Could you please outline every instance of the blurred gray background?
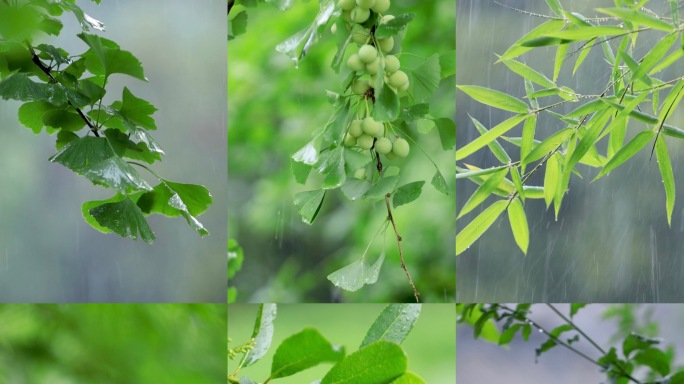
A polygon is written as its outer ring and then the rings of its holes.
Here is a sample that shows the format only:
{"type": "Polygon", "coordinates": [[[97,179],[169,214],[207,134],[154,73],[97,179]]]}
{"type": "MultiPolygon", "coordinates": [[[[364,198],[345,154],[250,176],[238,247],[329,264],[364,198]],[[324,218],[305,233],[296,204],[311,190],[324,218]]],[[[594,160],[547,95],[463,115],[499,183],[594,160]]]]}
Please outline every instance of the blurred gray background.
{"type": "MultiPolygon", "coordinates": [[[[473,338],[473,327],[458,323],[457,330],[457,384],[493,384],[498,383],[519,384],[542,383],[567,384],[595,384],[607,382],[605,375],[601,373],[599,367],[563,347],[557,346],[541,355],[535,365],[535,349],[546,341],[546,337],[533,330],[527,343],[518,334],[507,349],[494,344],[473,338]]],[[[660,304],[658,305],[644,305],[636,311],[638,318],[643,319],[646,312],[653,311],[652,320],[659,323],[659,333],[665,346],[672,346],[679,353],[674,356],[675,367],[684,364],[684,335],[681,331],[681,325],[684,321],[684,304],[660,304]]],[[[621,353],[621,341],[611,340],[618,328],[616,319],[603,319],[603,314],[609,306],[604,304],[592,304],[580,310],[572,320],[606,351],[613,346],[621,353]]],[[[543,304],[532,305],[532,319],[548,330],[552,329],[562,324],[559,317],[543,304]]],[[[572,345],[593,358],[599,358],[601,354],[586,341],[572,345]]],[[[569,305],[556,305],[555,307],[567,316],[569,305]]]]}
{"type": "MultiPolygon", "coordinates": [[[[108,31],[98,34],[114,41],[140,59],[149,83],[118,75],[111,76],[106,103],[121,98],[122,86],[128,86],[135,95],[147,99],[159,109],[155,114],[158,130],[153,133],[167,154],[163,162],[151,167],[163,177],[177,182],[203,184],[210,189],[214,204],[199,218],[212,234],[203,239],[181,218],[150,217],[150,225],[158,238],[152,245],[111,234],[101,234],[85,223],[81,216],[81,205],[84,201],[111,197],[113,193],[91,183],[62,166],[47,161],[54,151],[55,136],[36,135],[16,121],[19,102],[0,102],[0,141],[3,145],[0,157],[0,302],[225,302],[227,161],[226,144],[226,35],[225,2],[218,0],[191,2],[179,0],[127,1],[103,1],[100,7],[88,1],[77,2],[89,15],[105,23],[108,31]]],[[[76,35],[81,28],[72,14],[62,16],[64,27],[59,39],[49,39],[49,43],[63,47],[73,55],[83,53],[87,47],[76,35]]],[[[155,181],[144,170],[140,173],[151,182],[155,181]]]]}
{"type": "MultiPolygon", "coordinates": [[[[681,165],[683,143],[668,136],[667,141],[678,189],[671,229],[667,223],[664,192],[657,161],[649,161],[650,146],[606,177],[590,183],[599,170],[579,165],[583,180],[573,175],[556,222],[552,208],[547,211],[543,200],[528,200],[525,208],[530,229],[530,244],[526,257],[516,246],[505,214],[468,250],[457,257],[457,301],[464,302],[676,302],[684,300],[684,169],[681,165]]],[[[459,0],[457,6],[457,84],[471,84],[489,87],[521,98],[525,95],[523,79],[495,60],[514,42],[547,19],[518,12],[489,0],[459,0]]],[[[600,47],[594,47],[574,78],[572,71],[577,55],[567,58],[557,84],[566,85],[583,94],[600,93],[608,82],[609,71],[600,47]]],[[[457,148],[479,136],[468,113],[490,128],[509,117],[511,113],[486,107],[457,91],[457,148]]],[[[544,48],[527,53],[517,59],[552,77],[555,48],[544,48]]],[[[600,7],[614,7],[613,1],[562,1],[566,10],[578,12],[588,17],[601,15],[593,9],[600,7]]],[[[501,0],[501,4],[545,15],[552,15],[545,1],[523,1],[501,0]]],[[[537,139],[542,139],[565,127],[543,113],[537,123],[537,139]]],[[[457,164],[469,163],[483,168],[499,163],[486,147],[457,164]]],[[[633,57],[639,60],[663,34],[644,33],[639,38],[633,57]]],[[[478,185],[466,180],[457,180],[457,211],[461,209],[478,185]]],[[[457,222],[458,232],[495,199],[490,197],[487,202],[457,222]]],[[[670,10],[668,0],[652,0],[647,7],[664,16],[670,10]]],[[[678,63],[659,74],[665,81],[681,76],[682,65],[678,63]]],[[[673,113],[667,123],[680,127],[684,126],[684,114],[680,105],[673,113]]],[[[642,123],[630,122],[625,143],[639,132],[648,128],[642,123]]],[[[530,179],[530,185],[543,185],[543,169],[530,179]]],[[[578,107],[580,103],[567,103],[555,112],[566,113],[578,107]]],[[[519,149],[501,141],[514,159],[519,159],[519,149]]],[[[510,131],[509,136],[520,136],[522,126],[510,131]]],[[[542,107],[556,100],[540,100],[542,107]]],[[[605,144],[600,144],[599,152],[605,155],[605,144]]],[[[661,103],[669,91],[662,91],[661,103]]]]}

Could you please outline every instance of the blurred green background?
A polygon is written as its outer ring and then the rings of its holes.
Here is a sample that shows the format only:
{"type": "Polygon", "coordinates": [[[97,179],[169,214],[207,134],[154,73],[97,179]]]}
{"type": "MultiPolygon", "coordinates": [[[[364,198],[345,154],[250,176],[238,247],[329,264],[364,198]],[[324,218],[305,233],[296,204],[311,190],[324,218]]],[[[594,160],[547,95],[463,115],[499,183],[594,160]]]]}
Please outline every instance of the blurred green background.
{"type": "Polygon", "coordinates": [[[224,348],[223,342],[226,326],[226,306],[215,304],[188,305],[152,304],[138,305],[120,304],[34,305],[26,304],[0,304],[0,382],[10,384],[33,383],[37,384],[116,383],[160,383],[197,384],[222,382],[225,373],[224,348]]]}
{"type": "MultiPolygon", "coordinates": [[[[347,354],[357,351],[368,329],[385,307],[379,304],[289,304],[278,306],[273,341],[267,354],[257,363],[240,371],[239,377],[247,376],[254,380],[261,382],[269,376],[273,354],[282,340],[306,327],[314,327],[334,345],[344,345],[347,354]]],[[[423,304],[419,317],[412,331],[401,345],[408,357],[408,369],[422,377],[428,383],[454,383],[456,378],[455,355],[455,308],[453,304],[423,304]]],[[[251,337],[258,305],[232,304],[228,306],[228,335],[235,342],[231,346],[247,341],[251,337]]],[[[332,365],[324,364],[287,378],[273,380],[279,384],[294,384],[309,383],[322,378],[332,365]]],[[[234,371],[239,362],[229,360],[228,369],[230,374],[234,371]]]]}
{"type": "MultiPolygon", "coordinates": [[[[114,193],[92,185],[89,181],[58,164],[51,163],[46,159],[54,153],[54,137],[43,134],[36,136],[16,120],[19,103],[0,101],[0,141],[3,145],[0,157],[0,302],[225,302],[226,229],[226,154],[225,37],[226,33],[225,2],[218,0],[204,0],[201,4],[177,0],[131,1],[103,1],[99,7],[90,1],[77,1],[88,14],[106,24],[107,31],[99,34],[114,41],[140,59],[150,82],[143,82],[118,75],[111,76],[105,103],[120,99],[123,87],[128,86],[135,95],[147,99],[160,110],[154,114],[159,129],[153,133],[167,154],[163,162],[152,166],[160,175],[174,181],[203,184],[208,187],[214,198],[214,204],[199,218],[212,234],[203,239],[181,218],[150,217],[150,225],[158,237],[153,245],[98,232],[85,223],[81,216],[81,204],[85,201],[111,197],[114,193]]],[[[62,16],[64,27],[60,37],[48,40],[54,45],[63,47],[72,54],[81,54],[87,47],[76,35],[81,28],[72,14],[62,16]]],[[[142,176],[153,182],[151,175],[142,170],[142,176]]]]}
{"type": "MultiPolygon", "coordinates": [[[[358,259],[386,217],[385,203],[350,202],[337,190],[327,195],[316,221],[311,227],[303,223],[293,204],[293,196],[299,192],[315,188],[315,177],[311,177],[307,186],[298,185],[290,173],[290,156],[309,141],[314,130],[325,124],[333,111],[325,96],[325,90],[340,92],[344,74],[336,75],[329,66],[336,51],[335,40],[326,27],[321,29],[321,37],[296,68],[289,58],[275,50],[276,45],[311,24],[319,9],[319,1],[295,1],[291,9],[284,12],[265,4],[248,10],[247,32],[228,43],[228,86],[229,196],[229,236],[238,240],[245,250],[245,263],[233,282],[238,289],[238,302],[410,302],[415,300],[405,274],[401,268],[394,235],[390,228],[384,240],[381,235],[370,248],[368,261],[378,258],[386,241],[386,258],[377,283],[353,293],[339,291],[325,278],[328,274],[358,259]]],[[[427,180],[422,196],[413,203],[398,208],[394,215],[403,240],[402,245],[409,270],[425,302],[453,302],[455,279],[454,259],[455,207],[454,195],[442,195],[429,185],[434,169],[428,159],[414,148],[406,161],[398,162],[404,173],[400,185],[410,181],[427,180]]],[[[454,50],[455,1],[393,1],[389,14],[413,12],[418,16],[409,24],[402,51],[425,57],[454,50]]],[[[442,151],[436,130],[417,138],[421,147],[426,148],[453,189],[453,151],[442,151]]],[[[454,117],[454,75],[444,81],[431,101],[431,114],[436,117],[454,117]]]]}
{"type": "MultiPolygon", "coordinates": [[[[670,229],[667,222],[664,191],[657,161],[649,161],[650,145],[608,176],[592,183],[599,170],[579,165],[583,179],[573,176],[556,221],[552,209],[546,210],[543,200],[529,200],[525,206],[530,232],[530,245],[526,256],[516,247],[506,215],[502,215],[481,238],[457,258],[457,301],[462,302],[681,302],[684,298],[684,235],[684,187],[683,146],[681,141],[666,137],[678,191],[670,229]]],[[[522,78],[495,61],[510,45],[547,19],[521,13],[490,1],[459,1],[457,11],[457,83],[485,86],[523,98],[524,84],[522,78]]],[[[570,56],[563,66],[557,82],[583,94],[601,93],[608,83],[610,70],[599,47],[593,47],[574,78],[571,73],[578,54],[570,56]]],[[[457,95],[457,148],[479,136],[468,115],[474,117],[490,128],[509,117],[510,113],[486,107],[459,91],[457,95]]],[[[555,48],[541,48],[527,53],[518,59],[552,78],[555,48]]],[[[615,6],[612,0],[591,1],[561,1],[567,11],[578,12],[588,18],[603,15],[594,8],[615,6]]],[[[639,61],[664,34],[651,32],[639,35],[633,57],[639,61]]],[[[541,114],[537,126],[537,139],[543,139],[565,127],[547,114],[541,114]]],[[[499,3],[544,15],[552,14],[545,1],[525,2],[510,0],[499,3]]],[[[487,148],[460,161],[485,168],[499,163],[487,148]]],[[[478,185],[467,180],[456,182],[459,211],[478,185]]],[[[663,81],[680,77],[682,65],[679,61],[658,75],[663,81]]],[[[667,1],[650,1],[647,6],[658,15],[668,15],[671,7],[667,1]]],[[[681,128],[684,124],[684,110],[681,105],[672,112],[667,123],[681,128]]],[[[495,199],[491,198],[457,223],[459,231],[495,199]]],[[[627,140],[648,127],[643,123],[631,121],[627,131],[627,140]]],[[[554,111],[565,114],[578,107],[580,103],[567,103],[554,111]]],[[[500,140],[515,161],[520,154],[517,148],[500,140]]],[[[543,171],[530,178],[530,185],[543,185],[543,171]]],[[[520,136],[521,126],[512,129],[509,136],[520,136]]],[[[599,144],[599,152],[605,155],[605,144],[599,144]]],[[[556,100],[541,100],[542,107],[556,100]]],[[[579,49],[579,44],[573,44],[568,52],[579,49]]],[[[661,103],[669,91],[660,93],[661,103]]],[[[619,39],[610,41],[615,49],[619,39]]]]}

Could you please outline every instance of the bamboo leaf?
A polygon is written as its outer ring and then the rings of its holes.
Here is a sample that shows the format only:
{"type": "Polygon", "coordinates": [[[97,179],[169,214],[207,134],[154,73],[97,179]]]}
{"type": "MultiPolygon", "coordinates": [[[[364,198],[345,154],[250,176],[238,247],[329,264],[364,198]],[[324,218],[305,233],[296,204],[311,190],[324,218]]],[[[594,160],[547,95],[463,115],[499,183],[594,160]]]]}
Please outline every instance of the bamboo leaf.
{"type": "Polygon", "coordinates": [[[557,49],[555,57],[553,75],[553,81],[556,81],[560,72],[563,63],[564,63],[565,59],[569,46],[566,44],[560,44],[557,49]]]}
{"type": "Polygon", "coordinates": [[[593,26],[591,27],[580,27],[575,29],[567,30],[546,34],[547,37],[564,40],[574,41],[589,40],[597,37],[612,36],[629,33],[625,29],[615,26],[593,26]]]}
{"type": "Polygon", "coordinates": [[[655,17],[635,9],[619,8],[598,8],[597,11],[613,16],[617,17],[625,21],[631,22],[631,23],[665,31],[670,32],[675,30],[675,26],[655,17]]]}
{"type": "Polygon", "coordinates": [[[651,130],[647,130],[641,132],[636,136],[627,144],[615,154],[599,173],[592,181],[594,181],[598,179],[619,166],[632,157],[644,147],[655,135],[657,133],[651,130]]]}
{"type": "Polygon", "coordinates": [[[562,130],[555,133],[543,141],[530,152],[524,159],[522,163],[524,164],[528,164],[539,159],[540,159],[550,153],[563,143],[569,139],[573,135],[575,131],[573,128],[566,128],[562,130]]]}
{"type": "Polygon", "coordinates": [[[586,58],[588,55],[596,40],[597,39],[592,39],[587,42],[587,43],[585,47],[583,47],[575,63],[573,70],[573,74],[574,76],[577,70],[586,58]]]}
{"type": "Polygon", "coordinates": [[[487,132],[455,152],[456,160],[460,160],[470,155],[510,130],[529,116],[525,114],[520,114],[512,117],[497,125],[487,132]]]}
{"type": "Polygon", "coordinates": [[[580,141],[570,157],[566,166],[565,172],[570,172],[573,167],[577,164],[591,148],[593,148],[601,131],[609,120],[612,111],[609,108],[600,113],[596,114],[590,123],[585,134],[580,141]]]}
{"type": "Polygon", "coordinates": [[[496,202],[482,212],[465,227],[456,237],[456,255],[460,254],[471,246],[497,219],[506,208],[507,202],[508,201],[502,200],[496,202]]]}
{"type": "Polygon", "coordinates": [[[556,87],[556,84],[545,76],[545,75],[526,65],[518,61],[511,59],[503,61],[503,62],[510,70],[524,78],[529,80],[543,87],[547,88],[551,88],[556,87]]]}
{"type": "Polygon", "coordinates": [[[545,34],[561,30],[565,25],[565,21],[558,19],[552,19],[540,25],[522,37],[507,49],[504,54],[500,57],[498,61],[510,59],[517,57],[529,51],[534,48],[522,46],[522,44],[526,41],[545,35],[545,34]]]}
{"type": "Polygon", "coordinates": [[[523,206],[520,200],[517,198],[512,200],[508,208],[508,215],[509,221],[516,243],[523,252],[526,255],[529,243],[529,230],[527,221],[523,206]]]}
{"type": "Polygon", "coordinates": [[[662,38],[644,57],[638,68],[634,72],[631,78],[630,82],[634,82],[640,79],[650,71],[665,55],[676,41],[678,35],[674,34],[669,34],[662,38]]]}
{"type": "Polygon", "coordinates": [[[671,228],[671,219],[675,203],[675,183],[672,166],[665,141],[663,137],[659,136],[656,140],[655,150],[660,171],[662,178],[666,196],[666,208],[668,224],[671,228]]]}
{"type": "MultiPolygon", "coordinates": [[[[492,152],[497,158],[501,162],[506,164],[511,162],[511,159],[499,142],[495,139],[488,144],[488,146],[492,152]]],[[[484,134],[489,131],[476,119],[469,115],[475,126],[482,136],[484,134]]]]}
{"type": "Polygon", "coordinates": [[[517,113],[527,113],[529,108],[526,103],[516,98],[505,93],[484,87],[473,85],[459,85],[457,87],[474,99],[479,102],[493,107],[517,113]]]}
{"type": "Polygon", "coordinates": [[[556,156],[553,156],[547,160],[544,178],[544,199],[546,204],[547,210],[554,198],[557,187],[558,189],[559,175],[559,165],[556,156]]]}
{"type": "Polygon", "coordinates": [[[465,204],[457,218],[457,219],[467,214],[479,205],[486,200],[486,199],[498,186],[508,173],[508,167],[495,173],[490,177],[481,185],[477,189],[465,204]]]}

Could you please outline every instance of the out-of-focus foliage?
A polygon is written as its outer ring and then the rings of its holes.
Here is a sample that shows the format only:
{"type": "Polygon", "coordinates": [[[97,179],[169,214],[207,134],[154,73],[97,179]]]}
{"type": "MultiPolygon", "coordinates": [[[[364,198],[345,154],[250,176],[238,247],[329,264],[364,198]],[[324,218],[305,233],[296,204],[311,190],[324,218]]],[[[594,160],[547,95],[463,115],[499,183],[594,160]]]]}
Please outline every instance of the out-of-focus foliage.
{"type": "Polygon", "coordinates": [[[220,305],[106,304],[32,305],[6,304],[0,307],[0,383],[167,383],[189,384],[216,383],[222,380],[225,370],[223,337],[226,327],[226,305],[220,305]]]}
{"type": "MultiPolygon", "coordinates": [[[[336,39],[327,29],[321,28],[317,43],[308,48],[306,56],[295,66],[288,56],[276,52],[275,47],[287,38],[308,27],[319,12],[318,2],[297,2],[284,13],[273,7],[262,6],[249,10],[248,31],[228,43],[228,77],[229,187],[231,191],[229,235],[239,240],[247,255],[242,270],[235,278],[235,286],[241,291],[237,301],[274,302],[329,301],[414,301],[412,290],[400,265],[394,234],[390,231],[380,235],[368,250],[368,260],[377,260],[385,246],[389,249],[379,279],[383,283],[367,286],[356,292],[343,292],[330,286],[326,275],[359,259],[387,216],[385,205],[362,202],[349,203],[341,194],[331,193],[326,196],[314,227],[304,225],[292,202],[296,194],[323,182],[322,178],[312,175],[309,187],[298,185],[292,177],[290,156],[311,139],[311,133],[325,125],[333,111],[326,97],[325,90],[340,91],[340,79],[329,67],[337,50],[336,39]]],[[[407,265],[424,301],[442,301],[452,299],[455,273],[453,256],[454,200],[427,186],[420,198],[412,203],[398,207],[393,213],[403,239],[402,245],[407,265]]],[[[392,4],[394,14],[415,13],[402,44],[403,50],[424,57],[454,50],[454,2],[403,1],[392,4]]],[[[443,150],[439,135],[415,135],[419,146],[427,149],[446,177],[449,190],[453,190],[453,183],[448,176],[453,170],[453,157],[443,150]]],[[[452,75],[443,82],[429,101],[431,115],[452,117],[454,113],[454,83],[452,75]]],[[[401,163],[406,181],[420,180],[435,173],[431,162],[417,157],[416,161],[401,163]]]]}

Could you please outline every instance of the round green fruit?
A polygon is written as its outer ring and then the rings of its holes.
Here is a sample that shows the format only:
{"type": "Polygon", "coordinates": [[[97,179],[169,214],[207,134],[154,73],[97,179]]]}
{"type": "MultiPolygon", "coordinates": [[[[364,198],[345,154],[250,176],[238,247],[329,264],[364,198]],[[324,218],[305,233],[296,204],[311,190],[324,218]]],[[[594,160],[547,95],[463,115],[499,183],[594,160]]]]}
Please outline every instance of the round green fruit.
{"type": "Polygon", "coordinates": [[[365,69],[365,63],[363,63],[360,59],[358,54],[353,54],[348,58],[347,63],[348,67],[353,71],[361,71],[365,69]]]}
{"type": "Polygon", "coordinates": [[[363,133],[362,124],[362,120],[358,119],[352,121],[349,127],[348,133],[354,137],[358,137],[362,135],[363,133]]]}
{"type": "Polygon", "coordinates": [[[361,125],[364,133],[371,136],[376,137],[381,137],[384,133],[384,127],[382,123],[375,121],[371,116],[364,118],[361,125]]]}
{"type": "Polygon", "coordinates": [[[345,136],[344,141],[344,145],[348,147],[352,147],[356,145],[357,139],[357,138],[348,133],[345,136]]]}
{"type": "Polygon", "coordinates": [[[356,170],[354,174],[354,178],[359,179],[357,180],[362,180],[366,179],[366,172],[364,168],[360,168],[356,170]]]}
{"type": "Polygon", "coordinates": [[[346,11],[350,11],[355,7],[356,3],[356,1],[354,0],[340,0],[338,1],[338,5],[342,10],[346,11]]]}
{"type": "Polygon", "coordinates": [[[370,87],[370,86],[367,80],[356,80],[352,85],[352,91],[353,93],[358,95],[362,95],[366,93],[370,87]]]}
{"type": "Polygon", "coordinates": [[[390,7],[390,0],[376,0],[374,5],[370,8],[375,12],[381,14],[387,11],[390,7]]]}
{"type": "Polygon", "coordinates": [[[408,84],[409,80],[407,74],[400,70],[398,70],[389,77],[389,84],[394,87],[398,89],[408,84]]]}
{"type": "Polygon", "coordinates": [[[356,0],[356,6],[364,8],[369,9],[375,6],[376,0],[356,0]]]}
{"type": "Polygon", "coordinates": [[[392,148],[392,153],[399,157],[406,157],[409,153],[409,144],[405,139],[401,138],[397,138],[394,142],[392,148]]]}
{"type": "Polygon", "coordinates": [[[378,139],[375,143],[375,150],[380,154],[386,155],[392,151],[392,144],[390,140],[386,138],[383,137],[378,139]]]}
{"type": "Polygon", "coordinates": [[[364,134],[357,138],[357,144],[361,149],[368,150],[373,146],[374,137],[364,134]]]}
{"type": "Polygon", "coordinates": [[[377,74],[380,68],[381,58],[379,57],[378,56],[375,60],[370,63],[366,64],[365,68],[367,73],[371,75],[373,75],[377,74]]]}
{"type": "Polygon", "coordinates": [[[409,87],[409,82],[406,82],[406,83],[398,88],[398,91],[401,92],[407,91],[409,87]]]}
{"type": "Polygon", "coordinates": [[[394,41],[393,37],[389,37],[385,39],[379,39],[378,41],[378,45],[381,51],[385,53],[389,53],[393,49],[394,45],[394,41]]]}
{"type": "Polygon", "coordinates": [[[351,12],[350,16],[352,21],[353,21],[360,24],[365,22],[370,16],[370,11],[368,8],[364,8],[357,6],[351,11],[351,12]]]}
{"type": "Polygon", "coordinates": [[[391,55],[387,55],[384,57],[385,63],[385,72],[390,74],[395,72],[399,70],[400,66],[400,62],[398,58],[395,56],[391,55]]]}
{"type": "Polygon", "coordinates": [[[368,40],[369,36],[369,32],[367,29],[361,28],[359,25],[359,28],[355,28],[352,33],[352,40],[356,43],[360,45],[361,45],[365,44],[368,40]]]}
{"type": "Polygon", "coordinates": [[[378,55],[377,49],[371,45],[368,44],[364,44],[366,45],[361,46],[358,53],[359,57],[362,62],[366,64],[370,63],[376,59],[378,55]]]}

